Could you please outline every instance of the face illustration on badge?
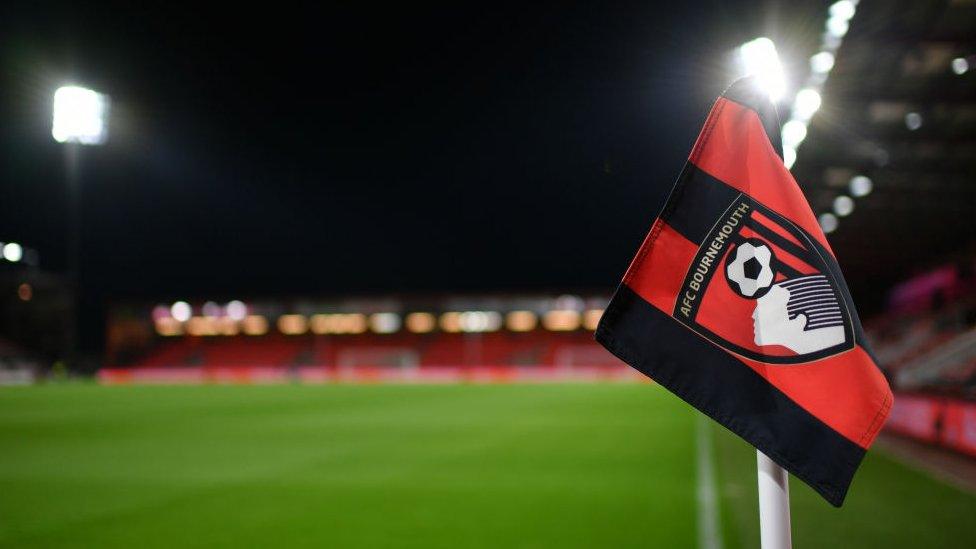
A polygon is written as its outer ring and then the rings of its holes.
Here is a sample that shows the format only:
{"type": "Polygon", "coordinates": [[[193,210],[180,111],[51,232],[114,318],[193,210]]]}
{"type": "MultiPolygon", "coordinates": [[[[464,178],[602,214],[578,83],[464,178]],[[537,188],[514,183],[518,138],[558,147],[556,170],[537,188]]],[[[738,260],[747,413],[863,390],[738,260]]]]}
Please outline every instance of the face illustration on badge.
{"type": "Polygon", "coordinates": [[[758,346],[780,345],[798,354],[805,354],[823,350],[843,343],[845,338],[843,317],[840,304],[826,276],[819,274],[803,276],[774,283],[774,254],[769,244],[757,239],[749,239],[736,246],[728,256],[725,268],[726,279],[732,289],[745,298],[755,300],[755,308],[752,315],[754,342],[758,346]]]}
{"type": "Polygon", "coordinates": [[[686,278],[674,312],[674,317],[708,339],[734,353],[771,364],[796,364],[825,358],[853,348],[854,340],[848,304],[837,282],[835,271],[828,263],[830,255],[802,229],[747,197],[741,196],[725,213],[702,243],[686,278]]]}

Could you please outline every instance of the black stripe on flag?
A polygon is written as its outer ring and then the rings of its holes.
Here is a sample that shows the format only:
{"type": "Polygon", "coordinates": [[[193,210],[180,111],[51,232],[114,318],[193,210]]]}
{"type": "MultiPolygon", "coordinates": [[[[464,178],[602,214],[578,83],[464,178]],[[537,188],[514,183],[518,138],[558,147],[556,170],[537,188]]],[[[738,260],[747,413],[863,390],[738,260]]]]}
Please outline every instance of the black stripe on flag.
{"type": "Polygon", "coordinates": [[[750,218],[746,223],[746,225],[764,239],[774,244],[786,252],[801,260],[803,259],[806,253],[804,249],[791,242],[763,224],[754,218],[750,218]]]}
{"type": "Polygon", "coordinates": [[[703,242],[716,222],[740,194],[737,190],[701,170],[689,162],[679,178],[684,178],[683,182],[676,187],[668,210],[662,213],[662,219],[683,236],[698,245],[703,242]]]}
{"type": "Polygon", "coordinates": [[[621,284],[602,318],[595,338],[618,357],[744,439],[812,487],[833,505],[839,507],[843,501],[852,478],[865,453],[863,449],[834,430],[805,410],[749,367],[728,353],[707,341],[642,299],[626,285],[621,284]]]}
{"type": "Polygon", "coordinates": [[[775,105],[769,100],[769,96],[762,86],[758,85],[756,76],[746,76],[732,83],[722,94],[725,99],[733,101],[754,111],[758,114],[766,134],[777,154],[783,159],[781,135],[781,127],[775,105]]]}

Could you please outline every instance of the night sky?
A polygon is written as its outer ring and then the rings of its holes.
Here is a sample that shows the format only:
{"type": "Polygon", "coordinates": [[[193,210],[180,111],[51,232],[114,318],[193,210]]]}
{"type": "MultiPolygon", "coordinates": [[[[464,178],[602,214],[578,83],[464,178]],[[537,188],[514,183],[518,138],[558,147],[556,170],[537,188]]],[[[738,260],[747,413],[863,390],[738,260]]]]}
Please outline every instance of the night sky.
{"type": "Polygon", "coordinates": [[[618,281],[680,169],[713,99],[728,83],[725,54],[753,36],[822,28],[824,5],[813,3],[809,26],[794,5],[781,15],[768,2],[697,3],[558,3],[548,6],[430,6],[351,3],[342,7],[303,9],[273,4],[248,13],[244,3],[220,12],[160,5],[149,8],[7,5],[1,18],[2,90],[0,240],[18,240],[39,250],[44,269],[63,269],[66,202],[63,149],[50,138],[51,94],[58,85],[76,82],[113,96],[110,141],[105,147],[84,149],[82,158],[83,288],[89,302],[277,296],[583,288],[609,291],[618,281]]]}

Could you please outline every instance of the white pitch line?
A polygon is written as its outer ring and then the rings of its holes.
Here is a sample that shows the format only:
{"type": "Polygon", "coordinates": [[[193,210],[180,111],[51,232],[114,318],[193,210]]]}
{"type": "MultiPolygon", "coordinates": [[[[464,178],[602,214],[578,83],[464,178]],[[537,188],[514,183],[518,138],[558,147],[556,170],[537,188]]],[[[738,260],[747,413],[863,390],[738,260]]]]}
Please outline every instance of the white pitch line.
{"type": "Polygon", "coordinates": [[[703,414],[698,414],[698,419],[696,433],[697,459],[697,519],[698,545],[699,549],[722,549],[722,542],[716,484],[714,469],[714,455],[710,430],[709,418],[703,414]]]}

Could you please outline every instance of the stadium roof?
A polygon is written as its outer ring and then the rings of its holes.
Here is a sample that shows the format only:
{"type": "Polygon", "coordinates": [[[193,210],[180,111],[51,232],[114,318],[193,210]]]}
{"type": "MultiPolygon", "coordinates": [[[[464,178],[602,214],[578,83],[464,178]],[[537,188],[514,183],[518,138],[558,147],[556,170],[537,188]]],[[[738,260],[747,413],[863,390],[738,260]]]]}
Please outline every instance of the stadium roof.
{"type": "Polygon", "coordinates": [[[855,199],[855,210],[841,220],[831,242],[857,299],[876,305],[892,282],[947,259],[976,241],[976,76],[976,2],[899,0],[895,2],[862,2],[837,55],[836,64],[823,90],[823,107],[812,120],[807,139],[800,147],[793,171],[818,214],[831,211],[836,197],[849,194],[850,179],[859,174],[873,181],[872,194],[855,199]]]}

